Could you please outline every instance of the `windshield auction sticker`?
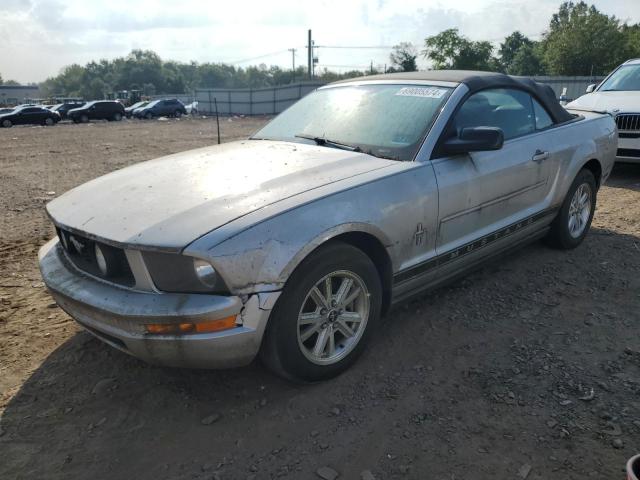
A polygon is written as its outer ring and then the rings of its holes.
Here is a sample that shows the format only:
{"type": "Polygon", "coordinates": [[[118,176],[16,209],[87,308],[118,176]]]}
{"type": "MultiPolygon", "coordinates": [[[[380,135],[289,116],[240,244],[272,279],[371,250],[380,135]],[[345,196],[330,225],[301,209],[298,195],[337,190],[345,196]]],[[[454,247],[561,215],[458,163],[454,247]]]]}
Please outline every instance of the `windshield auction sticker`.
{"type": "Polygon", "coordinates": [[[417,97],[436,98],[441,98],[446,92],[447,90],[433,87],[403,87],[394,95],[405,96],[417,97]]]}

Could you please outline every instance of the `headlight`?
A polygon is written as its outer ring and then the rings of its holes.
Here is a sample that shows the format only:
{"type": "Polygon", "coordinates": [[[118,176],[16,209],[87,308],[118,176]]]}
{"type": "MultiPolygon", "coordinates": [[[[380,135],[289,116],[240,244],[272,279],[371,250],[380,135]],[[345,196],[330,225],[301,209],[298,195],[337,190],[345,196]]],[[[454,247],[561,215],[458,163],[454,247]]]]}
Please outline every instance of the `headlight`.
{"type": "Polygon", "coordinates": [[[212,265],[207,261],[185,255],[154,252],[143,252],[143,258],[155,285],[159,290],[169,292],[198,293],[228,293],[227,287],[212,265]]]}
{"type": "Polygon", "coordinates": [[[193,262],[196,275],[202,284],[208,287],[213,288],[215,287],[217,276],[216,272],[212,265],[205,261],[197,258],[194,258],[193,262]]]}

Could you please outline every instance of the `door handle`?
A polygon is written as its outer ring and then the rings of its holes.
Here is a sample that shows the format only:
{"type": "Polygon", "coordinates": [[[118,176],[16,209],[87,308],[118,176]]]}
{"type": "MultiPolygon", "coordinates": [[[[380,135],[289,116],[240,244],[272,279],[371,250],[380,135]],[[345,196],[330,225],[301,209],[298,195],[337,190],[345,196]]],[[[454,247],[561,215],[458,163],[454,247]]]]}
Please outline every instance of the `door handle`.
{"type": "Polygon", "coordinates": [[[535,163],[540,163],[545,160],[549,158],[549,152],[547,151],[543,151],[538,149],[532,157],[532,161],[537,162],[535,163]]]}

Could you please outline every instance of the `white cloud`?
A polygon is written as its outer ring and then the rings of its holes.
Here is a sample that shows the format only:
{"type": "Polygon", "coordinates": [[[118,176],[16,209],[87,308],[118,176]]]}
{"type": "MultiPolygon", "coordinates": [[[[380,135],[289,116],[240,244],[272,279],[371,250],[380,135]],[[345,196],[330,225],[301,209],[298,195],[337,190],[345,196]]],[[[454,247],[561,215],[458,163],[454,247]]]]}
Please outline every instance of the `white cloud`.
{"type": "MultiPolygon", "coordinates": [[[[329,46],[374,45],[392,45],[402,41],[411,41],[420,47],[425,37],[451,27],[458,27],[462,33],[473,39],[499,40],[516,29],[532,37],[539,36],[560,4],[560,0],[468,0],[322,0],[310,3],[291,0],[214,2],[203,0],[93,0],[2,0],[0,7],[0,29],[3,33],[3,47],[0,51],[0,72],[4,78],[13,78],[22,81],[38,81],[55,74],[65,65],[125,55],[133,48],[153,49],[164,58],[185,61],[235,61],[280,52],[242,65],[264,62],[289,67],[292,58],[287,48],[298,48],[296,64],[306,64],[306,30],[312,27],[316,44],[329,46]]],[[[321,65],[366,66],[372,61],[376,65],[388,62],[388,50],[322,49],[318,50],[321,65]]],[[[640,22],[639,0],[592,0],[600,10],[631,22],[640,22]]],[[[339,71],[351,67],[330,67],[339,71]]]]}

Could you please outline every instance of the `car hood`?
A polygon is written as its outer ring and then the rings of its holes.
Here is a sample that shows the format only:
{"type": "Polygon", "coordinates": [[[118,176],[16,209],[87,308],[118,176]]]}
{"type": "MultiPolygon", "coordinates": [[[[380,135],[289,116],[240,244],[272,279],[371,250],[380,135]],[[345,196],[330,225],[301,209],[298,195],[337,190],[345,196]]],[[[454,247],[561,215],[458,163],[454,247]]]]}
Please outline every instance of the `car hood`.
{"type": "Polygon", "coordinates": [[[567,105],[566,108],[574,108],[590,110],[611,112],[616,113],[623,112],[640,113],[640,91],[599,91],[584,95],[567,105]]]}
{"type": "Polygon", "coordinates": [[[168,250],[180,250],[199,237],[242,216],[277,202],[316,188],[375,170],[393,166],[398,162],[378,158],[362,153],[304,144],[258,140],[245,140],[181,153],[137,164],[92,180],[60,196],[47,205],[47,211],[58,226],[84,233],[90,237],[117,244],[137,245],[168,250]]]}

